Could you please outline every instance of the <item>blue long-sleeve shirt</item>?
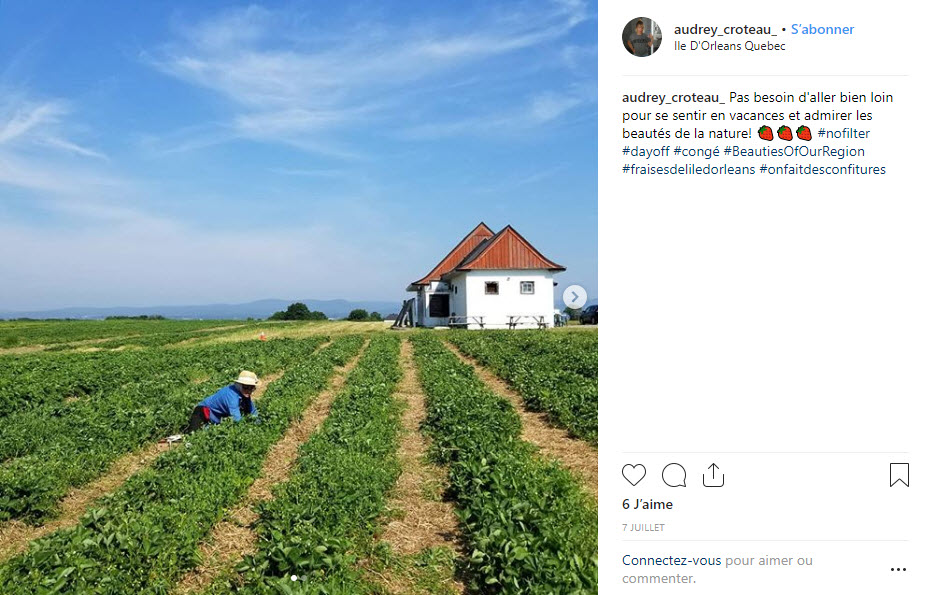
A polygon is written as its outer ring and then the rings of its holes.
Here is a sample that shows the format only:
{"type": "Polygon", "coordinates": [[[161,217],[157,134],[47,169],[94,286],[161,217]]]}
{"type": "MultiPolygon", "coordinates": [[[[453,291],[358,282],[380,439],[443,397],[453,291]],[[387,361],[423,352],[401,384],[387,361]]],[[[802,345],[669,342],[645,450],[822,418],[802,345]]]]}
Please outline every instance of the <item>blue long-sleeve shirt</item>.
{"type": "Polygon", "coordinates": [[[242,409],[247,409],[247,412],[258,417],[258,412],[252,399],[241,394],[235,389],[235,384],[230,384],[198,403],[197,407],[207,407],[210,411],[209,421],[214,424],[219,424],[223,418],[231,416],[237,423],[242,418],[242,409]]]}

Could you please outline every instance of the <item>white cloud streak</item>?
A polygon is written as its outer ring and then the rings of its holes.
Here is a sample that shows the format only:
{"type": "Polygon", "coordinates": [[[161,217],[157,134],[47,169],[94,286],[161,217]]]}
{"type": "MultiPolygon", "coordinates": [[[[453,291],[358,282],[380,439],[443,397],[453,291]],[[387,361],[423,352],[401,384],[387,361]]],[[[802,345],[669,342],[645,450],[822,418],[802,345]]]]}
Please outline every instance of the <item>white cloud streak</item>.
{"type": "Polygon", "coordinates": [[[557,120],[570,111],[593,102],[592,94],[579,88],[560,93],[548,91],[533,96],[518,108],[503,112],[488,113],[456,120],[447,120],[408,127],[399,133],[400,137],[410,140],[426,140],[457,136],[494,136],[520,134],[557,120]]]}
{"type": "MultiPolygon", "coordinates": [[[[410,106],[401,98],[411,93],[411,87],[431,85],[432,81],[487,59],[559,40],[588,17],[584,1],[562,0],[520,8],[513,4],[465,31],[458,23],[437,23],[408,27],[367,24],[329,37],[322,45],[311,32],[294,28],[292,16],[255,7],[234,11],[186,29],[178,40],[145,57],[148,62],[166,74],[214,92],[229,100],[235,113],[223,126],[231,137],[288,144],[305,150],[325,152],[333,131],[406,114],[410,106]]],[[[553,95],[532,106],[532,121],[545,124],[578,103],[553,95]]],[[[341,146],[329,151],[336,156],[352,153],[341,146]]],[[[179,144],[184,148],[202,146],[195,141],[179,144]]],[[[223,134],[208,134],[212,139],[223,138],[223,134]]]]}
{"type": "Polygon", "coordinates": [[[140,217],[139,213],[127,205],[127,200],[135,194],[133,185],[119,176],[113,175],[97,166],[110,160],[101,152],[70,140],[65,134],[71,109],[67,102],[57,99],[40,101],[27,98],[22,92],[7,91],[0,107],[0,187],[7,186],[27,191],[35,208],[95,220],[124,220],[140,217]]]}
{"type": "Polygon", "coordinates": [[[30,101],[17,94],[7,92],[7,98],[0,106],[0,150],[32,145],[48,147],[81,156],[107,160],[103,153],[81,145],[65,137],[62,131],[64,127],[64,119],[71,111],[67,103],[61,100],[30,101]]]}
{"type": "Polygon", "coordinates": [[[36,103],[20,101],[10,101],[4,106],[0,107],[0,145],[8,145],[28,137],[30,132],[46,126],[58,123],[60,119],[67,111],[63,102],[51,101],[36,103]]]}
{"type": "Polygon", "coordinates": [[[552,177],[553,176],[566,168],[564,163],[525,175],[509,179],[497,184],[484,187],[476,187],[473,191],[484,193],[496,193],[504,191],[510,191],[525,186],[532,185],[552,177]]]}
{"type": "Polygon", "coordinates": [[[109,158],[101,152],[82,146],[63,138],[53,136],[49,136],[37,140],[38,143],[54,148],[63,150],[81,156],[94,158],[109,161],[109,158]]]}
{"type": "Polygon", "coordinates": [[[336,169],[311,169],[289,168],[282,168],[270,168],[269,171],[273,173],[290,176],[329,178],[344,178],[351,175],[349,171],[336,169]]]}

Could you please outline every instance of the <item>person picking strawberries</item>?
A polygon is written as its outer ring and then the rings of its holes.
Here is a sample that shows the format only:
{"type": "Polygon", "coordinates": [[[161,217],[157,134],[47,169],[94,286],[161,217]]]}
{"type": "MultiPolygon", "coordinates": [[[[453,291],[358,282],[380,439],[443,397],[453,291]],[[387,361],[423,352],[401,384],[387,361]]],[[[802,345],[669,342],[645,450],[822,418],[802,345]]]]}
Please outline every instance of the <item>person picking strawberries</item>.
{"type": "Polygon", "coordinates": [[[220,424],[225,417],[231,417],[237,422],[241,420],[244,412],[253,416],[258,422],[258,411],[251,397],[259,382],[257,375],[251,371],[243,370],[234,382],[222,388],[196,405],[192,413],[188,425],[182,433],[189,434],[209,424],[220,424]]]}

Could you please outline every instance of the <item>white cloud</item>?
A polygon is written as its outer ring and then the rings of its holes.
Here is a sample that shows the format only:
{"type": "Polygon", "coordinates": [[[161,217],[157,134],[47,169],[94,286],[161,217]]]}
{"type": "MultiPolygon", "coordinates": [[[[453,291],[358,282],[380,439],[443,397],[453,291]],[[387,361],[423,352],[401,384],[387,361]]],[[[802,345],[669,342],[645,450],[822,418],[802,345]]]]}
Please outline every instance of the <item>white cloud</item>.
{"type": "Polygon", "coordinates": [[[539,122],[546,122],[557,118],[569,110],[581,104],[582,100],[576,95],[570,95],[551,93],[542,94],[534,98],[531,103],[529,113],[532,119],[539,122]]]}
{"type": "Polygon", "coordinates": [[[38,143],[51,147],[64,150],[81,156],[101,159],[105,161],[110,160],[107,156],[100,152],[77,144],[66,139],[52,136],[42,138],[38,139],[38,143]]]}
{"type": "Polygon", "coordinates": [[[57,99],[41,101],[29,99],[24,93],[8,91],[0,105],[0,187],[7,186],[25,190],[35,209],[95,220],[124,220],[139,217],[139,212],[129,204],[137,194],[132,183],[101,168],[100,162],[110,161],[103,153],[68,139],[65,134],[71,109],[67,102],[57,99]]]}
{"type": "Polygon", "coordinates": [[[61,196],[91,196],[97,193],[107,193],[111,191],[127,191],[129,184],[124,180],[85,168],[79,168],[69,164],[64,164],[36,158],[23,158],[7,152],[0,151],[0,184],[5,184],[29,190],[55,194],[61,196]]]}
{"type": "Polygon", "coordinates": [[[20,94],[5,90],[6,98],[0,104],[0,150],[10,151],[13,147],[42,146],[85,157],[108,159],[103,153],[77,143],[67,138],[63,131],[65,127],[64,117],[70,114],[71,110],[67,103],[61,100],[52,100],[38,101],[26,99],[20,94]]]}
{"type": "Polygon", "coordinates": [[[228,142],[237,139],[238,135],[230,124],[215,122],[204,122],[195,125],[158,135],[143,135],[140,140],[140,145],[143,150],[155,153],[167,154],[183,152],[200,149],[228,142]]]}
{"type": "Polygon", "coordinates": [[[495,193],[503,191],[509,191],[523,186],[532,185],[549,178],[558,173],[566,168],[566,164],[560,164],[555,166],[523,175],[512,177],[501,182],[489,186],[481,187],[475,187],[472,191],[484,193],[495,193]]]}
{"type": "Polygon", "coordinates": [[[27,138],[32,131],[57,123],[67,111],[63,102],[55,101],[49,101],[36,103],[18,100],[14,96],[9,99],[5,105],[0,106],[0,145],[9,145],[27,138]]]}
{"type": "Polygon", "coordinates": [[[278,168],[269,168],[269,172],[290,176],[333,178],[344,178],[349,176],[350,172],[346,170],[334,169],[311,169],[289,168],[278,168]]]}
{"type": "Polygon", "coordinates": [[[562,48],[559,56],[563,64],[568,68],[572,70],[577,70],[592,65],[592,60],[597,58],[597,45],[584,46],[572,45],[571,44],[562,48]]]}
{"type": "MultiPolygon", "coordinates": [[[[350,31],[331,32],[322,44],[317,38],[320,32],[296,28],[293,15],[253,7],[230,12],[184,30],[181,38],[145,58],[161,72],[215,92],[229,100],[235,113],[226,127],[237,138],[286,143],[313,151],[325,151],[332,142],[332,131],[372,120],[409,115],[410,105],[401,99],[419,86],[435,87],[434,81],[480,61],[558,40],[587,18],[585,2],[564,0],[525,6],[509,5],[476,24],[464,25],[458,22],[432,22],[415,26],[357,25],[350,31]]],[[[536,108],[540,124],[569,109],[551,101],[536,108]]],[[[198,147],[198,142],[182,143],[185,147],[198,147]]],[[[343,146],[333,153],[347,153],[343,146]]],[[[223,135],[210,135],[213,140],[223,135]]]]}
{"type": "Polygon", "coordinates": [[[263,7],[252,5],[245,8],[228,12],[211,21],[204,22],[187,32],[190,37],[196,39],[198,44],[204,48],[215,48],[220,49],[244,43],[252,42],[264,36],[268,27],[272,24],[272,13],[263,7]]]}
{"type": "Polygon", "coordinates": [[[504,112],[488,113],[456,120],[447,120],[408,127],[400,132],[401,137],[410,140],[425,140],[456,136],[481,136],[524,133],[541,125],[555,120],[573,109],[588,104],[592,101],[586,92],[575,89],[564,92],[544,92],[530,98],[520,107],[504,112]]]}

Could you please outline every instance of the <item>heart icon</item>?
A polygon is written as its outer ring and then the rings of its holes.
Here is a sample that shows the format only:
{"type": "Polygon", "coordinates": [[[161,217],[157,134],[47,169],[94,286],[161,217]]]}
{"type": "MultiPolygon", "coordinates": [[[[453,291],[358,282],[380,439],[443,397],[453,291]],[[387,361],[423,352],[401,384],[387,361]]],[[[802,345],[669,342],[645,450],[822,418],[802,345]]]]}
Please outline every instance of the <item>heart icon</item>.
{"type": "Polygon", "coordinates": [[[646,467],[642,464],[638,464],[634,465],[630,464],[625,464],[622,469],[622,475],[632,486],[636,486],[646,475],[646,467]]]}

